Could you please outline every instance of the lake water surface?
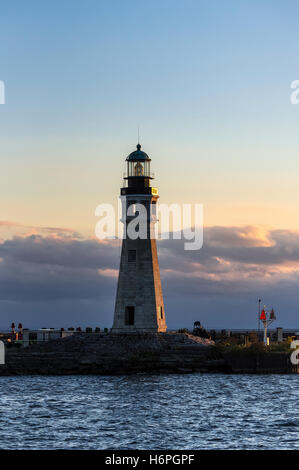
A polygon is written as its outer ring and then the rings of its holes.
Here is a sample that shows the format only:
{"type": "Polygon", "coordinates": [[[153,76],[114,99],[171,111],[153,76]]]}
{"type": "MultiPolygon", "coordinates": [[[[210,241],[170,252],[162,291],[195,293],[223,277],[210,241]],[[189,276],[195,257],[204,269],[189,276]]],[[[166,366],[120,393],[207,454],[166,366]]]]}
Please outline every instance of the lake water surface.
{"type": "Polygon", "coordinates": [[[0,449],[299,449],[299,375],[212,375],[198,374],[176,375],[139,375],[131,376],[75,376],[53,377],[32,376],[18,377],[0,377],[0,449]]]}

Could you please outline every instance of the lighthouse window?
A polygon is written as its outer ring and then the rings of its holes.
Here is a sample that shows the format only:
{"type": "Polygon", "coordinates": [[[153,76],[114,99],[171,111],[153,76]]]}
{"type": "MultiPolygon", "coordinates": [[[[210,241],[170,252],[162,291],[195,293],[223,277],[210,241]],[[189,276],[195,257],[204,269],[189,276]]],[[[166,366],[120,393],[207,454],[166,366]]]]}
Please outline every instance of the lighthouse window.
{"type": "Polygon", "coordinates": [[[125,324],[128,325],[134,325],[135,309],[135,307],[133,306],[126,306],[125,311],[125,324]]]}
{"type": "Polygon", "coordinates": [[[163,308],[161,305],[159,308],[159,319],[163,319],[163,308]]]}
{"type": "Polygon", "coordinates": [[[135,172],[135,176],[143,176],[144,172],[143,166],[141,162],[137,162],[134,169],[135,169],[134,174],[135,172]]]}
{"type": "Polygon", "coordinates": [[[136,250],[128,250],[128,262],[136,262],[136,250]]]}

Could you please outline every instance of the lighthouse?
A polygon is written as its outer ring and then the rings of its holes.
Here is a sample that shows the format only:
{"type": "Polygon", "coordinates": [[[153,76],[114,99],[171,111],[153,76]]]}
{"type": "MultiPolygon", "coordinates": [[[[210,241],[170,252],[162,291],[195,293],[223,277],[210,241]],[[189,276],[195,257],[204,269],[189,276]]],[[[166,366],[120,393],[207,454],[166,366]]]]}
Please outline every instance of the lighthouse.
{"type": "Polygon", "coordinates": [[[126,158],[126,171],[124,175],[124,183],[121,189],[122,203],[122,221],[124,225],[124,230],[114,316],[112,333],[154,333],[166,331],[166,326],[164,306],[154,229],[154,225],[157,221],[156,216],[156,205],[159,197],[158,190],[151,185],[154,175],[150,172],[151,159],[145,152],[141,150],[141,146],[138,142],[137,149],[126,158]],[[142,205],[146,228],[142,236],[130,236],[129,225],[140,216],[140,209],[142,205]]]}

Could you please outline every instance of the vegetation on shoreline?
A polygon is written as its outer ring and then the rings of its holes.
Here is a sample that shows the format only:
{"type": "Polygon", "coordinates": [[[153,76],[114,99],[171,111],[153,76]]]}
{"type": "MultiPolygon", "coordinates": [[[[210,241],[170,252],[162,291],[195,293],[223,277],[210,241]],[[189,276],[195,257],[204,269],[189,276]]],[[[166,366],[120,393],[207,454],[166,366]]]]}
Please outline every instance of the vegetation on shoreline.
{"type": "Polygon", "coordinates": [[[242,344],[233,340],[233,338],[226,339],[217,343],[211,347],[211,352],[213,356],[221,357],[224,354],[230,353],[241,354],[256,355],[274,353],[290,353],[290,344],[291,340],[283,342],[277,343],[278,342],[272,343],[268,346],[265,346],[263,342],[250,342],[246,345],[242,344]]]}

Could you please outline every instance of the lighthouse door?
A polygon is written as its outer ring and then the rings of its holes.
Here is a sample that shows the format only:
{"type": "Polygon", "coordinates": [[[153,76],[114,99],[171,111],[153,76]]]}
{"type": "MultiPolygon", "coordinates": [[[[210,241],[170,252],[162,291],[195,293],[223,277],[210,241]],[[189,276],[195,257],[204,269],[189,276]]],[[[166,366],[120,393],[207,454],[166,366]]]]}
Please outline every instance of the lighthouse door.
{"type": "Polygon", "coordinates": [[[135,307],[133,306],[127,306],[125,310],[125,324],[128,325],[134,325],[135,315],[135,307]]]}

